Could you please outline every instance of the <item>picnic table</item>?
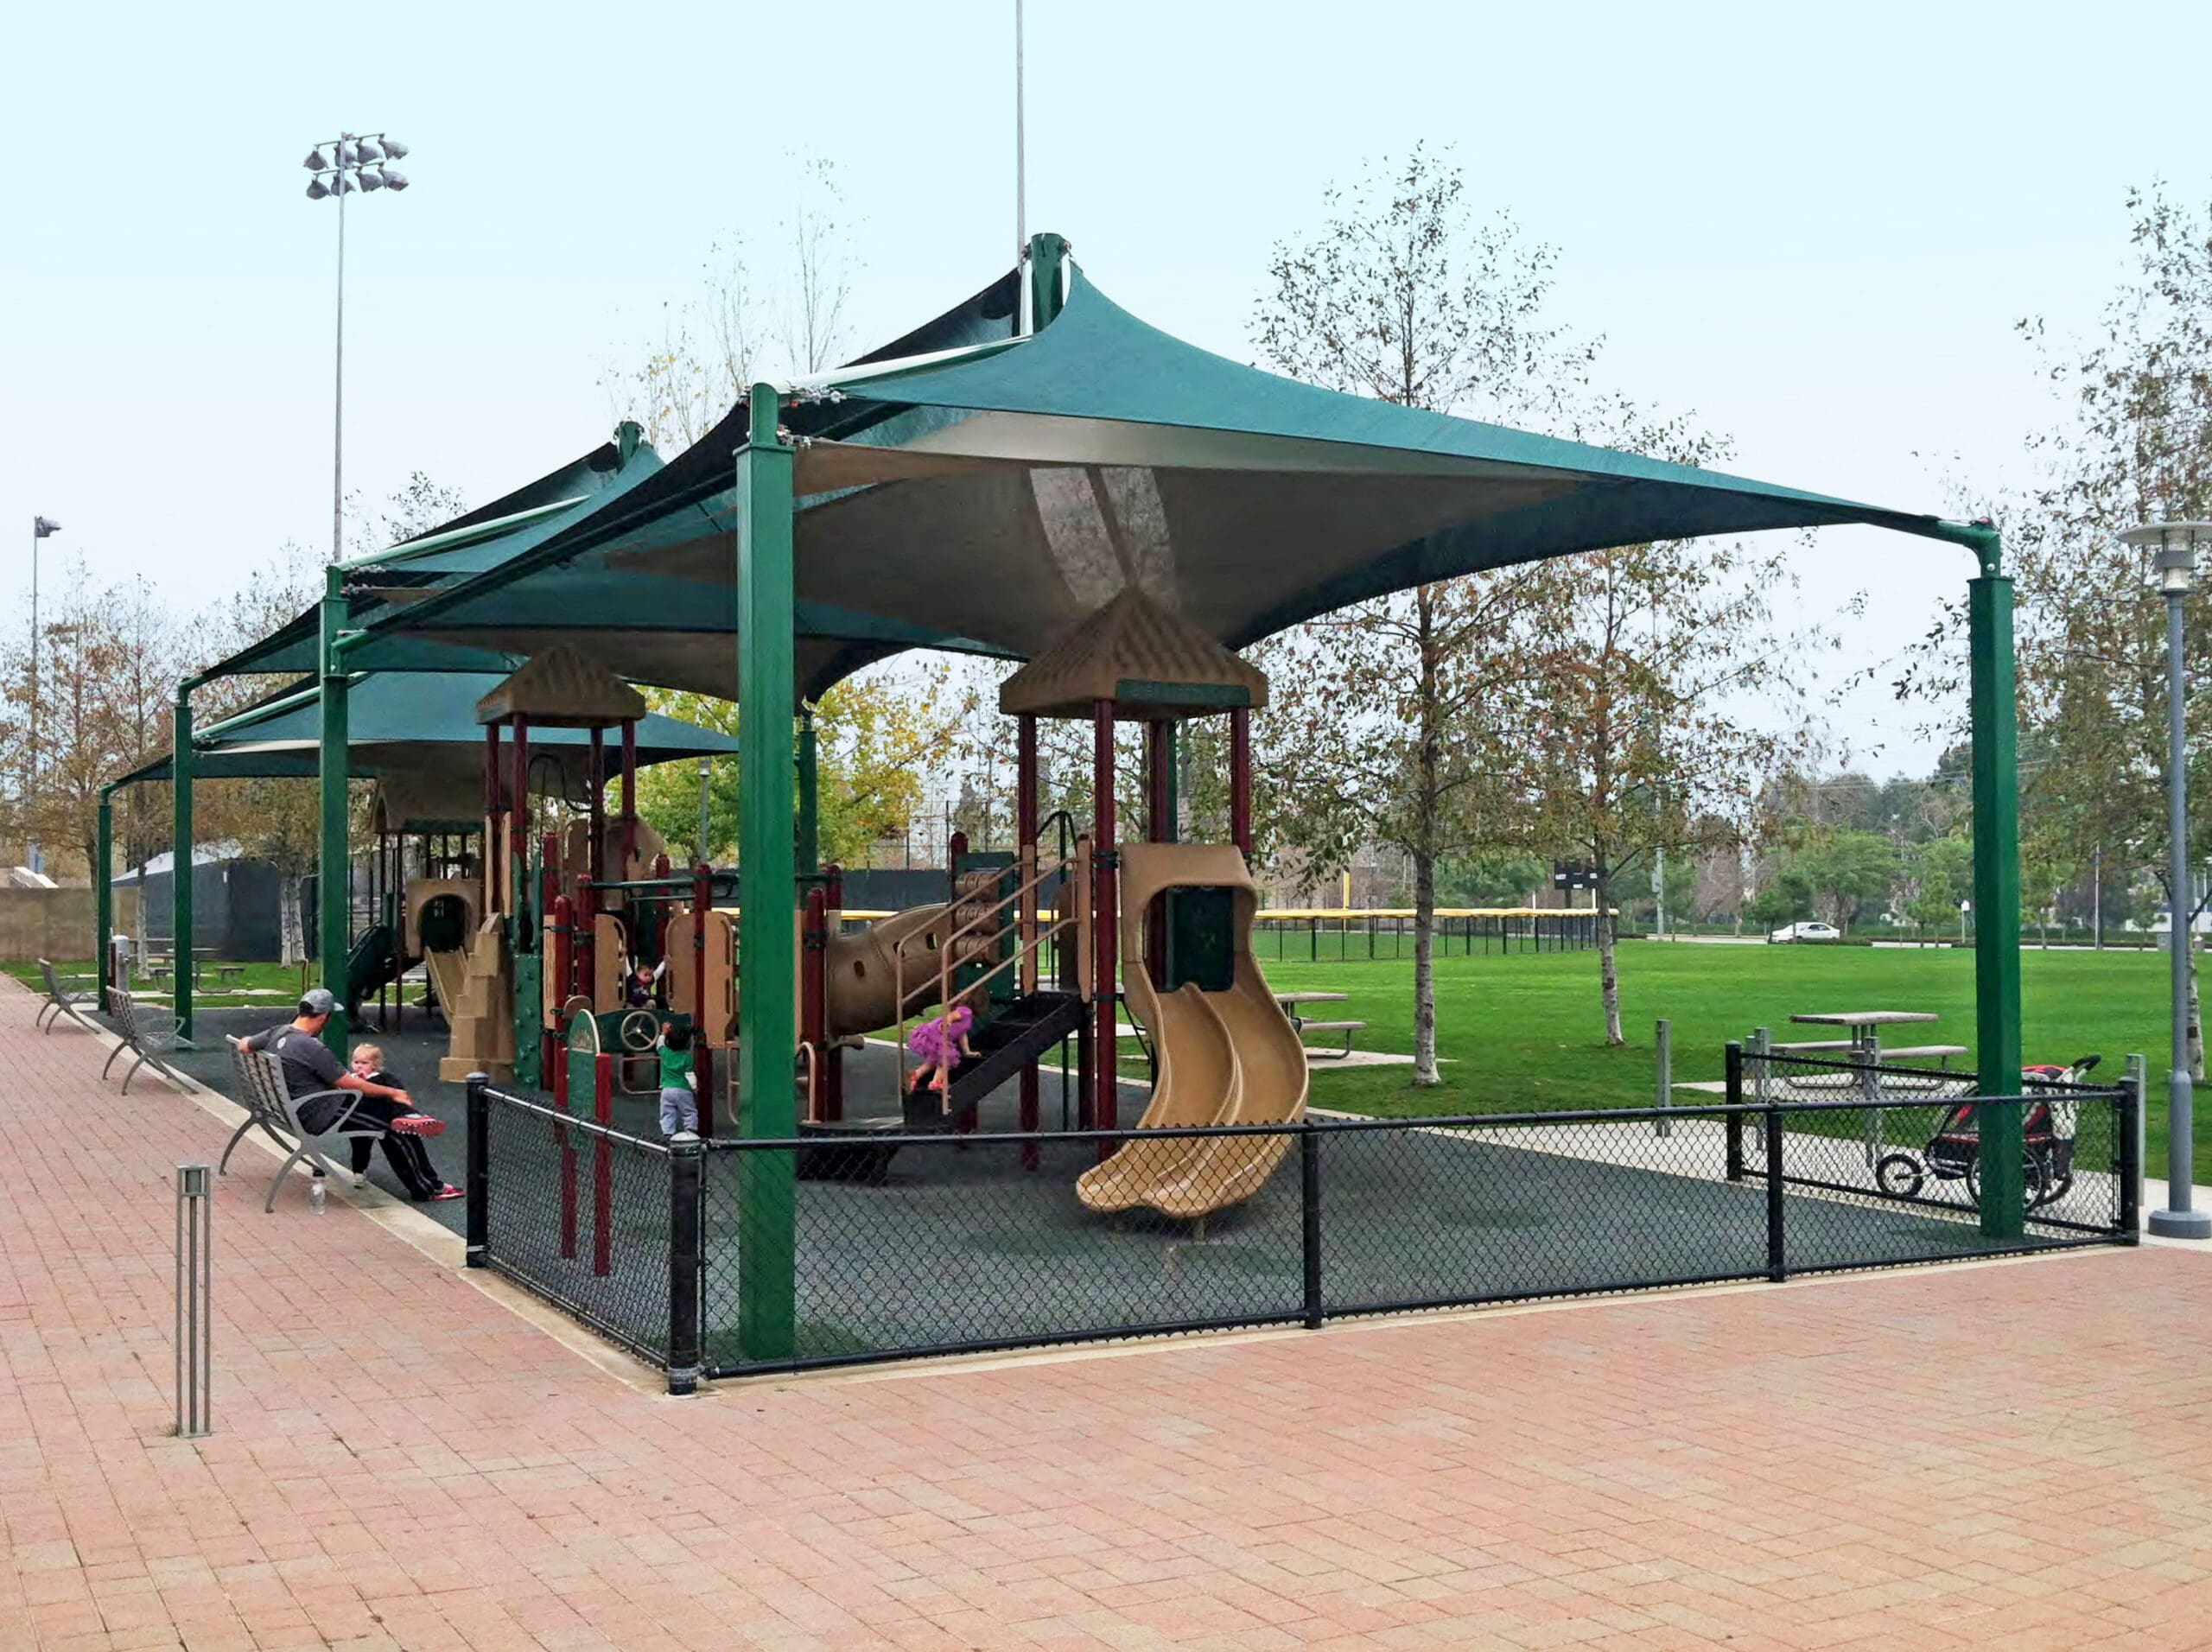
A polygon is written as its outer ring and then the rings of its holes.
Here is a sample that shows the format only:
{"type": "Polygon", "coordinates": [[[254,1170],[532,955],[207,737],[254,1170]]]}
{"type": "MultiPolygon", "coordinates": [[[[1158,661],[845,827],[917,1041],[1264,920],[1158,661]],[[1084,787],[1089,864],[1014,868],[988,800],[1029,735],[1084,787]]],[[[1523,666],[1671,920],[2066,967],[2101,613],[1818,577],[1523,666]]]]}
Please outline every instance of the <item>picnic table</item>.
{"type": "Polygon", "coordinates": [[[1841,1050],[1848,1052],[1847,1060],[1855,1071],[1794,1081],[1801,1086],[1854,1090],[1868,1102],[1865,1147],[1870,1168],[1881,1157],[1885,1147],[1884,1109],[1872,1104],[1881,1100],[1881,1064],[1885,1054],[1892,1058],[1938,1057],[1947,1067],[1950,1056],[1965,1054],[1965,1045],[1933,1044],[1885,1049],[1880,1039],[1884,1026],[1932,1024],[1942,1018],[1935,1013],[1894,1010],[1864,1010],[1794,1013],[1789,1018],[1795,1024],[1844,1027],[1849,1031],[1849,1039],[1775,1045],[1772,1049],[1786,1054],[1841,1050]]]}

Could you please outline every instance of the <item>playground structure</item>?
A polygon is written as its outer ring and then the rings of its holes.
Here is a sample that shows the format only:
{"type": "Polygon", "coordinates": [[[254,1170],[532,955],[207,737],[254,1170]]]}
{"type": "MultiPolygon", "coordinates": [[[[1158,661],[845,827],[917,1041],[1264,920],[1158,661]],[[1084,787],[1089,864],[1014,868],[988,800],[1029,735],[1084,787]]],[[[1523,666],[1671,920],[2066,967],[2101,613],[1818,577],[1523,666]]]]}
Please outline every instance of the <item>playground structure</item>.
{"type": "MultiPolygon", "coordinates": [[[[1118,1122],[1111,1037],[1117,993],[1145,1002],[1169,1113],[1296,1109],[1303,1099],[1268,1075],[1270,1029],[1225,1043],[1245,995],[1250,908],[1232,865],[1124,844],[1116,829],[1110,733],[1117,719],[1145,723],[1150,838],[1172,833],[1174,728],[1185,715],[1230,715],[1235,849],[1249,849],[1249,709],[1204,670],[1103,674],[1084,693],[1001,707],[1018,717],[1089,717],[1099,739],[1090,826],[1036,818],[1033,726],[1024,727],[1020,848],[1000,863],[956,856],[943,910],[889,920],[878,938],[846,948],[834,869],[817,864],[809,700],[862,666],[914,647],[988,653],[1075,672],[1096,662],[1069,639],[1198,638],[1224,654],[1345,605],[1473,571],[1649,540],[1844,524],[1874,524],[1969,550],[1979,1037],[1986,1071],[2018,1069],[2018,854],[2009,600],[1994,528],[1880,508],[1298,385],[1191,348],[1122,311],[1076,270],[1059,237],[1033,238],[1020,268],[851,367],[791,385],[758,385],[712,434],[664,466],[627,426],[606,447],[429,537],[333,573],[321,603],[214,672],[283,668],[319,674],[325,871],[345,861],[348,696],[359,674],[512,667],[584,637],[595,663],[617,678],[734,698],[744,719],[739,856],[750,899],[711,870],[692,867],[687,950],[677,887],[621,892],[658,912],[671,984],[706,1021],[709,1067],[734,1073],[738,1132],[775,1147],[741,1158],[739,1338],[750,1358],[772,1361],[793,1343],[800,1249],[794,1212],[804,1134],[859,1135],[839,1065],[892,978],[890,1031],[959,994],[988,1007],[978,1053],[1020,1077],[1022,1122],[1035,1122],[1033,1039],[1074,1039],[1087,1125],[1118,1122]],[[1231,964],[1193,982],[1173,952],[1210,924],[1231,964]],[[1148,897],[1125,911],[1122,874],[1148,897]]],[[[547,956],[543,897],[531,883],[529,839],[487,823],[485,926],[505,913],[510,969],[547,956]]],[[[2020,1134],[2000,1117],[1980,1146],[1986,1232],[2019,1231],[2020,1134]]],[[[600,918],[615,891],[594,886],[588,925],[570,912],[564,984],[598,1016],[600,918]]],[[[1084,1197],[1109,1205],[1140,1184],[1177,1207],[1172,1177],[1146,1153],[1090,1181],[1084,1197]]],[[[178,842],[191,841],[191,682],[179,701],[178,842]]],[[[547,988],[541,962],[525,992],[537,1038],[517,1039],[514,1062],[543,1064],[547,988]]],[[[957,1132],[972,1112],[955,1074],[935,1123],[957,1132]]],[[[343,913],[321,925],[326,976],[343,969],[343,913]]],[[[188,932],[189,880],[178,880],[179,933],[188,932]]],[[[899,1123],[923,1122],[902,1094],[899,1123]]]]}

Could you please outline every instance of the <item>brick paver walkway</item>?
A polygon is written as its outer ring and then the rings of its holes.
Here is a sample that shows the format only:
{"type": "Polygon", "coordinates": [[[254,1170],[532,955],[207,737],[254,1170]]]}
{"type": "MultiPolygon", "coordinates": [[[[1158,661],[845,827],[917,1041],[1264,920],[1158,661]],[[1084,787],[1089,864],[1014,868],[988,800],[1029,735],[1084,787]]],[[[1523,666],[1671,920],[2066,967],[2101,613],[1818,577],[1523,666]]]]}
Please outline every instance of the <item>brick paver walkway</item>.
{"type": "Polygon", "coordinates": [[[613,1377],[346,1207],[313,1217],[297,1190],[262,1216],[263,1157],[216,1202],[217,1434],[200,1443],[170,1439],[170,1165],[219,1149],[223,1128],[191,1101],[156,1086],[121,1103],[99,1090],[89,1035],[31,1033],[32,996],[9,985],[0,1008],[0,1647],[812,1648],[1477,1647],[2048,1647],[2212,1643],[2212,1364],[2204,1355],[2212,1262],[2168,1249],[1147,1347],[1132,1351],[738,1388],[676,1401],[613,1377]]]}

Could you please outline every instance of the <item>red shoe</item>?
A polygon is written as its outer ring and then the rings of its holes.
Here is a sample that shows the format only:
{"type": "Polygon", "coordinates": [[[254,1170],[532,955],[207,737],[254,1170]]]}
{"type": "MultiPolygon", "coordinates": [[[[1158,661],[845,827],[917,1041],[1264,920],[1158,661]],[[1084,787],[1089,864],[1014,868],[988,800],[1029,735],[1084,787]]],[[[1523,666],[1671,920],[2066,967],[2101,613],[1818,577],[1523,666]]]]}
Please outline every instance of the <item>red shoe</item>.
{"type": "Polygon", "coordinates": [[[445,1184],[435,1192],[429,1196],[426,1202],[440,1202],[465,1197],[465,1190],[450,1184],[445,1184]]]}
{"type": "Polygon", "coordinates": [[[448,1128],[444,1121],[430,1115],[410,1114],[394,1118],[388,1128],[394,1132],[420,1137],[434,1137],[441,1134],[448,1128]]]}

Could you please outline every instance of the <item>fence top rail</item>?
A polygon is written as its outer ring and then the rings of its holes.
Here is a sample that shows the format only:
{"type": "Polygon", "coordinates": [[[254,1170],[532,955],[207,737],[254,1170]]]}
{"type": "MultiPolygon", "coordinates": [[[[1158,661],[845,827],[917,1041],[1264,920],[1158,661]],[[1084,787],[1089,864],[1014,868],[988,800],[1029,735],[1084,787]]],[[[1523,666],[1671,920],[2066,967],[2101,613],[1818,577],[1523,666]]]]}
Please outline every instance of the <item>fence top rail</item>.
{"type": "MultiPolygon", "coordinates": [[[[1929,1068],[1881,1063],[1872,1064],[1808,1056],[1777,1051],[1762,1052],[1746,1045],[1741,1056],[1746,1064],[1762,1064],[1770,1068],[1795,1068],[1847,1074],[1871,1074],[1961,1083],[1979,1083],[1979,1072],[1961,1068],[1929,1068]]],[[[2125,1085],[2079,1084],[2055,1079],[2037,1082],[2037,1093],[2104,1095],[2125,1089],[2125,1085]]]]}
{"type": "Polygon", "coordinates": [[[621,1132],[574,1113],[514,1095],[487,1084],[483,1090],[486,1098],[518,1110],[537,1115],[556,1125],[664,1157],[671,1152],[666,1143],[621,1132]]]}
{"type": "MultiPolygon", "coordinates": [[[[919,1133],[861,1131],[779,1138],[716,1137],[702,1142],[708,1153],[855,1149],[895,1147],[958,1148],[986,1145],[1116,1142],[1205,1138],[1262,1137],[1577,1126],[1719,1119],[1867,1111],[1906,1111],[1968,1102],[1976,1106],[2028,1104],[2050,1099],[2042,1094],[1959,1097],[1915,1096],[1731,1103],[1715,1100],[1646,1108],[1370,1118],[1317,1118],[1270,1124],[1188,1126],[1025,1132],[919,1133]]],[[[2069,1096],[2094,1101],[2123,1101],[2132,1094],[2126,1087],[2099,1089],[2069,1088],[2069,1096]]],[[[569,1115],[539,1109],[556,1121],[573,1121],[569,1115]]]]}

